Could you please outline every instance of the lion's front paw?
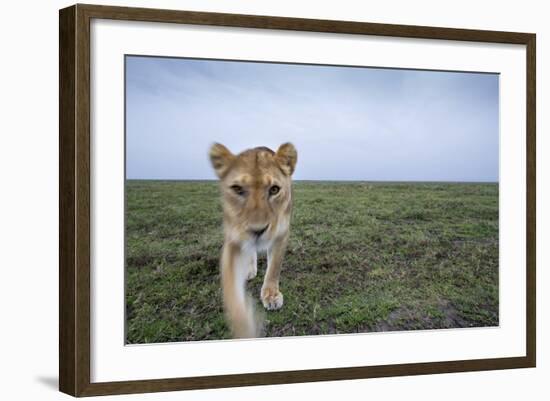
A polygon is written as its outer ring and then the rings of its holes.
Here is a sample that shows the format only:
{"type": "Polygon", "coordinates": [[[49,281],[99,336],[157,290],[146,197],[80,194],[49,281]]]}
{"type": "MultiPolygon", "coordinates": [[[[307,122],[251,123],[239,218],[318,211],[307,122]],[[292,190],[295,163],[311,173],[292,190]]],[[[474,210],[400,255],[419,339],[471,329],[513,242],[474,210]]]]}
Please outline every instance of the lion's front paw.
{"type": "Polygon", "coordinates": [[[266,287],[261,289],[261,299],[264,306],[267,310],[276,310],[280,309],[283,305],[283,295],[277,288],[266,287]]]}

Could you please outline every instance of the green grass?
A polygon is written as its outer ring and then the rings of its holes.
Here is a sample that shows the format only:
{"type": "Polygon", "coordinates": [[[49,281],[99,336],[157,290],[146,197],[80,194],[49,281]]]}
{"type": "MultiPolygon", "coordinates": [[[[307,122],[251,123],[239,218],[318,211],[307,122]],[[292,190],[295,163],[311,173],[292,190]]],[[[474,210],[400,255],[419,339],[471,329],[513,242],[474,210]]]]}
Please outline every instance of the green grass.
{"type": "MultiPolygon", "coordinates": [[[[379,331],[498,326],[498,184],[322,182],[295,182],[291,235],[283,266],[281,287],[286,302],[280,311],[265,312],[266,336],[290,336],[379,331]]],[[[128,181],[126,220],[126,303],[128,343],[165,342],[230,338],[222,310],[218,260],[223,240],[221,225],[221,206],[216,182],[170,181],[128,181]]],[[[260,310],[259,294],[266,263],[265,256],[260,256],[258,277],[249,282],[248,287],[260,310]]]]}

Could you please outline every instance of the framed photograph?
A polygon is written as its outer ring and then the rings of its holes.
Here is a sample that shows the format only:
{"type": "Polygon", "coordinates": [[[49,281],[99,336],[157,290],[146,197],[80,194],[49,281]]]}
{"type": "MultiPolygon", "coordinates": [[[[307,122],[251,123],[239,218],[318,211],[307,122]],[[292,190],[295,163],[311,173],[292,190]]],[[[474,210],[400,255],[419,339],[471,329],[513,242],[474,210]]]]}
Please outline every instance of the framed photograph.
{"type": "Polygon", "coordinates": [[[77,5],[60,10],[60,391],[76,396],[85,396],[534,367],[536,363],[535,264],[535,34],[86,5],[77,5]]]}

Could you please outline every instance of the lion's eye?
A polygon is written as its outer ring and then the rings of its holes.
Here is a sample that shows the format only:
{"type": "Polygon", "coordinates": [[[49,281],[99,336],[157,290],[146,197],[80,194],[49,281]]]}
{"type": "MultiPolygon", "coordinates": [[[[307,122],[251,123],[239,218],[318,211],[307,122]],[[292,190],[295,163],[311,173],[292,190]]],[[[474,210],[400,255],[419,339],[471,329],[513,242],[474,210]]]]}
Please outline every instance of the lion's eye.
{"type": "Polygon", "coordinates": [[[269,192],[270,195],[275,195],[280,192],[280,187],[276,185],[274,185],[270,187],[269,192]]]}
{"type": "Polygon", "coordinates": [[[231,188],[237,195],[242,196],[246,193],[245,192],[242,186],[236,185],[232,185],[231,188]]]}

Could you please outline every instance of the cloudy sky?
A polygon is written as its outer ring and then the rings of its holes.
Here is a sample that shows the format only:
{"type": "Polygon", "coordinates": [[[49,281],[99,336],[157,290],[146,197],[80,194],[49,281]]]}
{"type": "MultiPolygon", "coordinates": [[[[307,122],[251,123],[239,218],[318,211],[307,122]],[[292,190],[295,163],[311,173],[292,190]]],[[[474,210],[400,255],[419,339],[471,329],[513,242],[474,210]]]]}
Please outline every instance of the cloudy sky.
{"type": "Polygon", "coordinates": [[[207,156],[209,145],[214,142],[222,143],[235,153],[254,146],[267,146],[275,150],[279,144],[289,141],[295,144],[299,157],[294,179],[316,180],[463,181],[498,181],[499,115],[498,74],[485,74],[301,65],[126,56],[126,107],[127,179],[215,179],[207,156]]]}

